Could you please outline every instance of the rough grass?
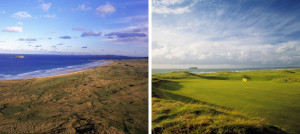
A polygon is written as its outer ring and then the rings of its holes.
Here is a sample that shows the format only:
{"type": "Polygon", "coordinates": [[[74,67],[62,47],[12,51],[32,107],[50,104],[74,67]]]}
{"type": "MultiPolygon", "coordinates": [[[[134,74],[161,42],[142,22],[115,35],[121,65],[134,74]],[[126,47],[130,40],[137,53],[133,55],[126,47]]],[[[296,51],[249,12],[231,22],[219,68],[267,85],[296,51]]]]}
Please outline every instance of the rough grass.
{"type": "Polygon", "coordinates": [[[290,133],[299,133],[300,107],[299,101],[300,97],[300,84],[298,80],[300,77],[300,69],[291,69],[287,70],[265,70],[255,71],[233,72],[224,72],[200,74],[185,73],[184,77],[177,76],[175,80],[168,77],[174,75],[180,72],[174,72],[162,74],[153,74],[153,97],[162,98],[168,100],[174,100],[186,103],[199,103],[212,106],[220,106],[239,111],[250,116],[256,116],[265,118],[265,122],[275,125],[290,133]],[[248,82],[241,83],[243,77],[248,77],[248,82]]]}
{"type": "Polygon", "coordinates": [[[156,134],[165,133],[191,133],[212,134],[221,133],[240,134],[245,133],[250,134],[262,134],[285,133],[285,132],[273,126],[264,123],[263,119],[257,118],[250,118],[239,113],[238,112],[218,107],[196,103],[185,103],[177,101],[161,99],[153,97],[152,100],[152,123],[153,121],[152,133],[156,134]]]}
{"type": "Polygon", "coordinates": [[[147,59],[140,59],[136,60],[115,60],[112,64],[91,69],[81,72],[66,75],[51,77],[26,79],[22,80],[0,81],[0,133],[146,133],[148,129],[148,89],[148,63],[147,59]]]}

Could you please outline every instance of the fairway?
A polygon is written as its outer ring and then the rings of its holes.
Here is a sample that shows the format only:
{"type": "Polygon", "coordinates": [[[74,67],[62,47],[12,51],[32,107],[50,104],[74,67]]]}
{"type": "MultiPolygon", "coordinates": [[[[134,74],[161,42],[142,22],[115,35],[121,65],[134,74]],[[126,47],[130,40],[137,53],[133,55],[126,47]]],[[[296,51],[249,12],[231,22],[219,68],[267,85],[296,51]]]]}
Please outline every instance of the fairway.
{"type": "Polygon", "coordinates": [[[284,78],[288,75],[296,79],[299,76],[298,71],[291,74],[273,71],[270,72],[266,71],[248,71],[250,72],[234,73],[227,72],[227,73],[200,74],[196,75],[197,74],[188,73],[190,76],[183,77],[179,79],[170,79],[170,74],[167,73],[154,76],[154,78],[167,78],[156,87],[165,98],[184,101],[195,100],[221,106],[223,106],[254,116],[265,118],[270,124],[278,126],[290,132],[299,133],[300,131],[299,125],[300,117],[300,82],[277,82],[272,79],[284,78]],[[238,79],[238,77],[243,75],[248,74],[249,79],[251,77],[247,82],[242,82],[242,79],[238,79]],[[203,76],[209,76],[217,76],[221,79],[203,79],[203,76]],[[245,84],[241,90],[242,83],[245,84]],[[256,78],[254,74],[259,74],[256,78]],[[219,76],[227,76],[221,78],[219,76]],[[228,80],[221,80],[223,78],[228,80]]]}

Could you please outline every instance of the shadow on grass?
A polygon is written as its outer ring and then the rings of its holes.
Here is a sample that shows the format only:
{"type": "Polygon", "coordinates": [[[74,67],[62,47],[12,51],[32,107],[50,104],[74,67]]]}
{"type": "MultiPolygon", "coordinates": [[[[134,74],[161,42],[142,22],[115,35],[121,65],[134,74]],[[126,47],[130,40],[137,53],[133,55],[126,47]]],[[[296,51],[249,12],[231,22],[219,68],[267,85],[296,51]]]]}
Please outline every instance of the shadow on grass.
{"type": "Polygon", "coordinates": [[[230,108],[214,104],[208,103],[204,101],[197,100],[192,98],[180,95],[169,92],[168,91],[174,91],[179,90],[184,86],[180,85],[179,86],[179,82],[176,82],[167,80],[163,80],[155,79],[157,80],[153,80],[153,84],[152,86],[153,88],[152,93],[152,97],[162,98],[168,100],[174,100],[179,101],[185,103],[202,104],[211,106],[215,107],[224,108],[222,109],[232,110],[232,108],[230,108]],[[160,88],[164,89],[162,90],[158,89],[160,88]],[[166,91],[164,91],[165,89],[166,91]]]}

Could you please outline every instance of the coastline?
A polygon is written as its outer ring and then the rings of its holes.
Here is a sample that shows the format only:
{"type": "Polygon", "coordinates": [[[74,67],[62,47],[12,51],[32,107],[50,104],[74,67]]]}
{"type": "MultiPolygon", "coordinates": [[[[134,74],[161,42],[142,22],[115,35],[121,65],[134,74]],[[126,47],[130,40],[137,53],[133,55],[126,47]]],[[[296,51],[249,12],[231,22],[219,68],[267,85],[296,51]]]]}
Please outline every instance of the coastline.
{"type": "Polygon", "coordinates": [[[38,78],[0,81],[0,133],[74,133],[78,132],[87,133],[123,133],[127,132],[134,133],[146,133],[148,129],[148,124],[139,122],[148,122],[148,117],[147,113],[148,109],[148,59],[131,59],[127,60],[111,60],[111,64],[107,64],[88,69],[66,74],[38,78]]]}
{"type": "Polygon", "coordinates": [[[114,63],[114,60],[93,60],[96,61],[103,61],[104,63],[100,65],[94,67],[90,67],[85,69],[79,70],[73,70],[75,69],[61,71],[62,73],[52,75],[46,76],[31,77],[27,78],[15,79],[0,79],[0,81],[9,81],[18,80],[29,79],[44,78],[48,78],[57,77],[70,75],[78,73],[87,71],[92,69],[95,68],[103,66],[106,66],[111,64],[114,63]]]}

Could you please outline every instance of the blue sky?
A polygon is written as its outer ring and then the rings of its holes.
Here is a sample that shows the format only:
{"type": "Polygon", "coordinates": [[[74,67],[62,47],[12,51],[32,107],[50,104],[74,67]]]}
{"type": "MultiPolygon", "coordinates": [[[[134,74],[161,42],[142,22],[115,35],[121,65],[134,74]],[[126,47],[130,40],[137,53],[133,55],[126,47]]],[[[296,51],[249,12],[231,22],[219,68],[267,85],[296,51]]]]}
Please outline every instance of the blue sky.
{"type": "Polygon", "coordinates": [[[236,68],[259,67],[300,67],[300,1],[294,0],[152,0],[153,5],[152,10],[153,19],[152,33],[153,38],[152,40],[153,48],[152,52],[154,68],[187,68],[191,66],[196,66],[200,68],[236,68]]]}
{"type": "Polygon", "coordinates": [[[105,1],[101,0],[31,0],[22,1],[18,0],[2,0],[0,6],[0,53],[9,53],[52,54],[88,54],[105,55],[109,54],[116,55],[139,56],[148,56],[148,0],[132,0],[128,1],[118,0],[109,0],[105,1]]]}

